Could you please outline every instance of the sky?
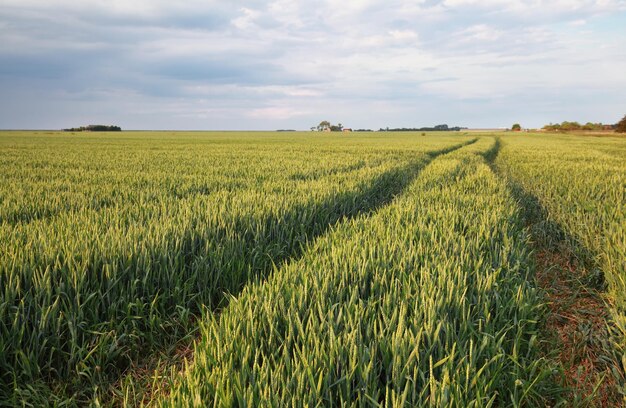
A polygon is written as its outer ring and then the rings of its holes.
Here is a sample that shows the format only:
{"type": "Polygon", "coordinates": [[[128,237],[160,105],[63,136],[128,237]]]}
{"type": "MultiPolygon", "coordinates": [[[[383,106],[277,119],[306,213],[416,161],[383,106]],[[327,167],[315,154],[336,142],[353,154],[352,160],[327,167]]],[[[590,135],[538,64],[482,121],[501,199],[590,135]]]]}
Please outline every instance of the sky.
{"type": "Polygon", "coordinates": [[[0,0],[0,129],[57,129],[92,124],[114,124],[126,129],[237,130],[308,129],[323,120],[353,128],[416,127],[444,124],[474,128],[510,127],[514,122],[532,128],[563,121],[617,123],[626,113],[626,0],[415,0],[223,1],[213,0],[0,0]]]}

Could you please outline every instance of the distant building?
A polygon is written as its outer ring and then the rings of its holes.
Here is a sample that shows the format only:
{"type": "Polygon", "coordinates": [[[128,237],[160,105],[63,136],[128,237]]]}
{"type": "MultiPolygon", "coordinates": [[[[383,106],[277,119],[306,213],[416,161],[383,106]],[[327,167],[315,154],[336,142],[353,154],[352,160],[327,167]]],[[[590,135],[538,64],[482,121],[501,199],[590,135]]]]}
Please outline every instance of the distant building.
{"type": "Polygon", "coordinates": [[[343,128],[343,132],[352,132],[352,129],[350,128],[343,128]]]}

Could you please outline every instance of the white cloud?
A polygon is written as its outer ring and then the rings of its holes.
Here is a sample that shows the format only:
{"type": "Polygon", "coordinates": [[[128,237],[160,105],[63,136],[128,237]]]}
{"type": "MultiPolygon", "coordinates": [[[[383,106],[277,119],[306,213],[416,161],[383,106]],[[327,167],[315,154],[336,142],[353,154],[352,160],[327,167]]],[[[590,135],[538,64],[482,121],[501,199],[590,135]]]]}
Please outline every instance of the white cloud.
{"type": "Polygon", "coordinates": [[[249,111],[248,116],[258,119],[271,120],[283,120],[305,115],[309,114],[310,112],[293,108],[294,107],[282,106],[277,107],[269,107],[253,109],[249,111]]]}
{"type": "Polygon", "coordinates": [[[409,30],[408,29],[404,30],[391,30],[389,33],[394,39],[399,40],[415,40],[418,38],[418,34],[413,30],[409,30]]]}
{"type": "Polygon", "coordinates": [[[543,13],[567,13],[579,10],[592,13],[607,12],[622,10],[626,7],[626,3],[622,0],[443,0],[443,5],[449,8],[474,7],[485,9],[494,9],[499,11],[528,13],[534,11],[543,11],[543,13]]]}
{"type": "Polygon", "coordinates": [[[245,7],[241,9],[242,15],[232,20],[231,23],[237,28],[241,30],[245,30],[250,28],[254,26],[254,21],[259,17],[261,13],[257,11],[245,7]]]}
{"type": "Polygon", "coordinates": [[[499,39],[502,35],[501,31],[485,24],[478,24],[480,25],[475,25],[462,30],[458,34],[459,37],[461,37],[461,41],[470,41],[474,40],[483,41],[494,41],[499,39]]]}

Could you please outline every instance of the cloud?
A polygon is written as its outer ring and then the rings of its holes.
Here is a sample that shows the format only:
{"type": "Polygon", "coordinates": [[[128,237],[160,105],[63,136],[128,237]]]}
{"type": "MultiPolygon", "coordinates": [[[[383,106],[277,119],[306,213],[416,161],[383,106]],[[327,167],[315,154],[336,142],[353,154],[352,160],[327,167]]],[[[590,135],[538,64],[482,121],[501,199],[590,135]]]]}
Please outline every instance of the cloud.
{"type": "Polygon", "coordinates": [[[480,41],[494,41],[499,39],[502,35],[501,31],[485,24],[474,25],[462,30],[457,34],[461,37],[461,41],[471,41],[475,40],[480,41]]]}
{"type": "Polygon", "coordinates": [[[285,106],[280,106],[278,107],[274,106],[272,107],[268,107],[253,109],[248,113],[249,116],[254,118],[266,120],[277,120],[290,119],[294,117],[305,115],[309,112],[303,110],[295,109],[291,107],[285,106]]]}
{"type": "Polygon", "coordinates": [[[569,24],[573,26],[583,26],[588,22],[584,19],[580,19],[570,22],[569,24]]]}
{"type": "Polygon", "coordinates": [[[254,21],[260,16],[259,12],[251,9],[245,8],[241,8],[242,15],[235,18],[231,21],[232,25],[241,30],[245,30],[250,28],[255,25],[254,21]]]}
{"type": "Polygon", "coordinates": [[[68,122],[102,114],[128,128],[280,128],[306,128],[332,113],[340,122],[353,127],[395,126],[390,120],[409,125],[429,125],[442,119],[458,124],[487,126],[493,121],[509,119],[504,109],[494,109],[491,99],[511,106],[511,110],[532,112],[527,117],[538,125],[557,118],[542,118],[528,103],[544,106],[547,99],[566,112],[575,104],[586,106],[593,121],[607,121],[620,107],[603,111],[593,102],[601,98],[626,102],[617,90],[626,87],[621,72],[626,71],[626,1],[620,0],[451,0],[435,1],[367,0],[347,3],[337,0],[310,3],[285,0],[208,1],[118,0],[4,0],[0,13],[0,83],[4,93],[20,100],[0,110],[0,123],[8,127],[40,127],[81,124],[68,122]],[[571,88],[585,89],[585,100],[571,100],[571,88]],[[43,113],[48,105],[55,115],[33,115],[28,104],[43,113]],[[492,118],[492,111],[504,117],[492,118]]]}

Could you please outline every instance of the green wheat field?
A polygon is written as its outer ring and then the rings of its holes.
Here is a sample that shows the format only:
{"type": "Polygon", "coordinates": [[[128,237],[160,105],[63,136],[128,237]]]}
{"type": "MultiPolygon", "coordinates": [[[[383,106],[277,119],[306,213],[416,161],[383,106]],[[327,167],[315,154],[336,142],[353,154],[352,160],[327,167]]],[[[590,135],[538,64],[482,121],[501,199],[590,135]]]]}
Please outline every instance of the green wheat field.
{"type": "Polygon", "coordinates": [[[623,401],[626,353],[626,138],[558,134],[443,132],[410,133],[382,132],[338,134],[311,132],[0,132],[0,406],[316,407],[321,406],[390,407],[497,407],[586,405],[585,395],[574,395],[562,384],[568,368],[552,357],[549,331],[544,324],[550,303],[536,278],[538,251],[551,246],[563,251],[585,271],[579,286],[599,293],[608,312],[606,335],[586,339],[604,351],[596,360],[617,390],[612,402],[623,401]]]}

